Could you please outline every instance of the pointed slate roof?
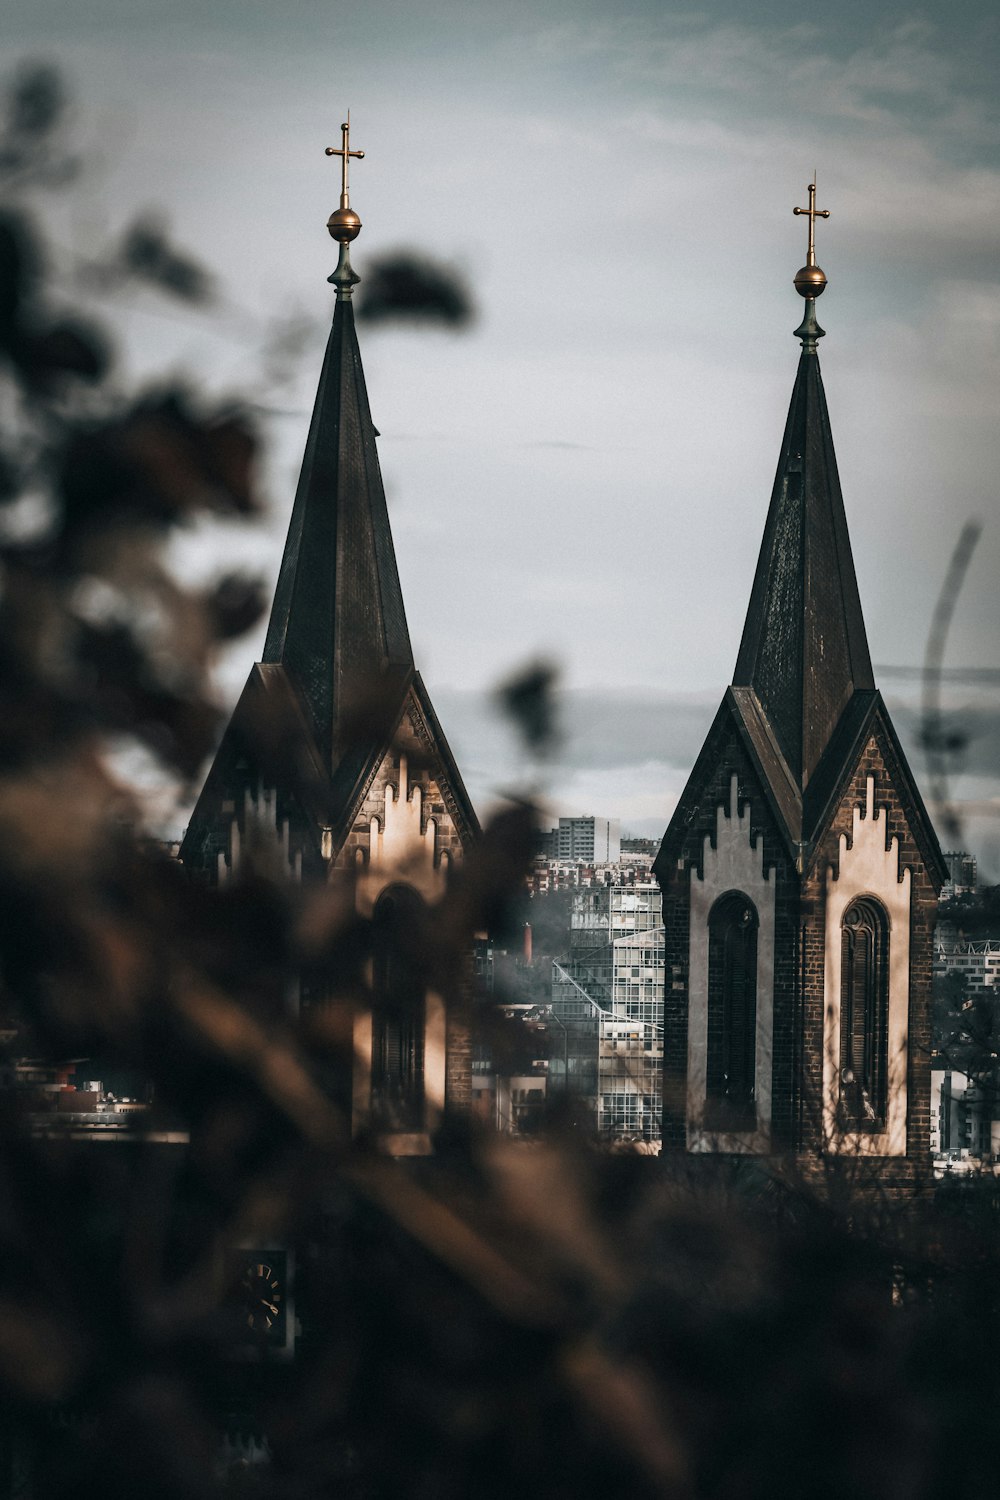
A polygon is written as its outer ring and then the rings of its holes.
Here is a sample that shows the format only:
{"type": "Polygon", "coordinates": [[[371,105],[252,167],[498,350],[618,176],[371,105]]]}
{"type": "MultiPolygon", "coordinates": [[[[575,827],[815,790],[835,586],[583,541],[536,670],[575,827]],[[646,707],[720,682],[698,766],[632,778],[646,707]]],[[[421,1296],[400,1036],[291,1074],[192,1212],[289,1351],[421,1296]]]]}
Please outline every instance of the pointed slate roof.
{"type": "Polygon", "coordinates": [[[800,791],[808,785],[854,692],[872,692],[875,687],[816,348],[804,347],[801,354],[746,621],[732,686],[751,689],[800,791]]]}
{"type": "Polygon", "coordinates": [[[875,736],[893,765],[912,829],[929,868],[940,878],[944,869],[937,838],[874,680],[818,357],[814,299],[809,300],[801,328],[802,347],[746,620],[733,679],[665,833],[653,870],[663,876],[680,850],[728,736],[734,734],[746,750],[788,850],[800,868],[807,865],[869,738],[875,736]]]}
{"type": "Polygon", "coordinates": [[[479,835],[479,822],[413,659],[359,348],[350,296],[358,278],[351,267],[348,247],[362,225],[348,203],[345,169],[340,209],[332,213],[327,228],[341,246],[338,267],[329,280],[337,289],[337,298],[261,661],[253,667],[195,807],[181,849],[181,859],[195,867],[210,867],[218,853],[220,827],[232,816],[233,788],[252,766],[271,783],[294,794],[316,849],[341,849],[363,797],[407,717],[422,741],[425,757],[465,847],[479,835]]]}
{"type": "Polygon", "coordinates": [[[338,728],[375,679],[413,671],[412,654],[365,383],[350,299],[339,296],[321,375],[262,658],[265,664],[281,664],[298,689],[325,762],[332,771],[340,757],[338,728]]]}

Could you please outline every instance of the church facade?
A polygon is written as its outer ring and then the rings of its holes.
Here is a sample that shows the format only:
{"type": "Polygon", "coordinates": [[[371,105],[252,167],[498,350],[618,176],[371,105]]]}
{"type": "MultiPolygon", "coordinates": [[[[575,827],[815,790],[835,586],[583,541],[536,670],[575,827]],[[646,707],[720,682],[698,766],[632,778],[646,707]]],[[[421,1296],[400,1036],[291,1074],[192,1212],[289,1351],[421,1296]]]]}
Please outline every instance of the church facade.
{"type": "Polygon", "coordinates": [[[813,245],[814,193],[810,188],[810,257],[795,282],[805,301],[800,358],[735,673],[663,839],[654,869],[663,893],[666,952],[664,1064],[664,1148],[699,1154],[746,1154],[812,1159],[827,1153],[879,1162],[882,1181],[906,1181],[929,1160],[929,1081],[932,942],[938,896],[946,871],[934,832],[881,696],[875,686],[819,365],[815,300],[826,284],[813,245]]]}
{"type": "MultiPolygon", "coordinates": [[[[423,1154],[445,1107],[464,1108],[471,1097],[471,1049],[466,1027],[422,977],[409,949],[425,914],[444,893],[449,871],[479,837],[476,815],[413,658],[355,325],[348,246],[361,228],[347,192],[348,135],[343,129],[343,183],[340,207],[330,218],[330,234],[340,242],[340,262],[332,278],[337,299],[261,661],[254,664],[193,812],[179,855],[196,877],[221,885],[237,879],[251,847],[294,882],[350,881],[359,918],[369,934],[368,993],[353,1004],[351,1078],[344,1092],[354,1131],[375,1131],[395,1154],[423,1154]]],[[[299,1000],[304,1006],[331,1003],[304,982],[299,1000]]]]}

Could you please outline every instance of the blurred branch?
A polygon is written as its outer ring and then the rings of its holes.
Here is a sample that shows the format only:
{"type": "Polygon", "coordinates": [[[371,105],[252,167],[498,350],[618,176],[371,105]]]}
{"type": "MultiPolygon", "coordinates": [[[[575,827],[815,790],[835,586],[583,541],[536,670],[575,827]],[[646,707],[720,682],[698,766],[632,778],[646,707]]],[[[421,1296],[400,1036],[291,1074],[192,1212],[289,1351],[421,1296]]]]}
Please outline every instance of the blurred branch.
{"type": "Polygon", "coordinates": [[[943,663],[949,630],[967,570],[982,530],[981,523],[970,521],[965,524],[957,542],[933,613],[926,650],[922,679],[922,718],[920,739],[925,751],[931,799],[941,807],[941,820],[948,841],[957,848],[961,841],[961,824],[950,798],[948,779],[948,760],[964,748],[964,735],[946,732],[941,709],[941,687],[943,663]]]}
{"type": "Polygon", "coordinates": [[[474,311],[470,292],[463,278],[455,269],[414,250],[401,250],[373,260],[366,269],[359,297],[358,318],[374,323],[409,322],[437,323],[458,329],[472,322],[474,311]]]}

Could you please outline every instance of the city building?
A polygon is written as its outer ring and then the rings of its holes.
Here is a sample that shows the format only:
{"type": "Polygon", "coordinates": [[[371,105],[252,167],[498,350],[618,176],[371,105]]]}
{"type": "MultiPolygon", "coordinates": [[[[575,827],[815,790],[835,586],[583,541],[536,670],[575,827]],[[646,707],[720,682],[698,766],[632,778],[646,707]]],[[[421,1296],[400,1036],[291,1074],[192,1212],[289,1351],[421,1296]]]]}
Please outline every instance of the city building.
{"type": "Polygon", "coordinates": [[[541,855],[536,856],[527,883],[532,893],[538,895],[558,890],[597,888],[618,884],[645,882],[650,879],[652,856],[645,853],[630,853],[608,863],[562,860],[541,855]]]}
{"type": "Polygon", "coordinates": [[[560,817],[557,832],[557,857],[560,861],[583,862],[593,865],[618,861],[621,851],[619,821],[591,816],[576,817],[560,817]]]}
{"type": "Polygon", "coordinates": [[[535,834],[535,844],[534,851],[536,858],[546,861],[558,859],[558,828],[537,830],[535,834]]]}
{"type": "Polygon", "coordinates": [[[525,1002],[502,1004],[492,1010],[475,1036],[472,1063],[472,1117],[482,1125],[503,1133],[531,1135],[543,1126],[548,1091],[549,1057],[552,1043],[547,1007],[525,1002]]]}
{"type": "Polygon", "coordinates": [[[550,1056],[550,1091],[571,1094],[593,1119],[598,1135],[609,1140],[627,1138],[658,1142],[661,1134],[663,1049],[664,947],[660,890],[652,883],[579,892],[574,899],[569,958],[553,963],[551,1013],[563,1030],[563,1051],[554,1043],[550,1056]]]}
{"type": "Polygon", "coordinates": [[[998,1116],[995,1072],[986,1077],[973,1078],[959,1070],[932,1065],[931,1074],[930,1147],[937,1176],[945,1172],[992,1169],[1000,1162],[1000,1120],[998,1116]]]}
{"type": "Polygon", "coordinates": [[[939,927],[935,945],[934,968],[935,979],[956,972],[962,975],[967,996],[984,995],[991,991],[1000,996],[1000,940],[965,941],[950,935],[944,935],[939,927]]]}
{"type": "Polygon", "coordinates": [[[819,365],[816,299],[826,284],[814,250],[815,189],[809,191],[809,254],[794,283],[805,302],[798,367],[735,673],[667,830],[654,869],[663,893],[667,973],[664,1055],[664,1149],[694,1153],[778,1154],[810,1162],[819,1152],[877,1160],[886,1191],[904,1190],[927,1161],[929,1149],[932,942],[937,899],[948,870],[884,702],[875,685],[819,365]]]}
{"type": "Polygon", "coordinates": [[[123,1139],[166,1140],[170,1134],[162,1131],[151,1132],[146,1127],[149,1104],[145,1082],[136,1075],[121,1075],[124,1086],[115,1078],[114,1086],[94,1077],[86,1059],[70,1059],[58,1064],[46,1059],[22,1057],[11,1062],[0,1078],[0,1091],[11,1091],[14,1109],[37,1139],[49,1135],[79,1139],[113,1133],[123,1139]]]}
{"type": "Polygon", "coordinates": [[[623,836],[621,840],[621,847],[622,857],[640,854],[648,857],[651,863],[657,854],[659,845],[655,839],[623,836]]]}
{"type": "Polygon", "coordinates": [[[219,886],[237,879],[249,853],[296,881],[318,884],[351,875],[359,915],[371,919],[370,992],[362,998],[327,994],[326,980],[303,980],[291,1003],[305,1007],[347,1006],[354,1047],[344,1050],[344,1076],[330,1082],[358,1130],[374,1130],[394,1155],[429,1152],[431,1134],[445,1107],[468,1108],[471,1090],[470,1039],[447,998],[425,987],[412,960],[412,933],[424,908],[442,897],[451,864],[461,860],[478,835],[478,821],[413,658],[354,319],[349,245],[361,227],[347,194],[348,126],[343,126],[344,189],[328,228],[340,246],[335,309],[261,661],[253,666],[184,835],[179,857],[194,877],[219,886]]]}
{"type": "Polygon", "coordinates": [[[941,896],[942,901],[956,897],[974,893],[978,886],[977,871],[977,859],[965,851],[958,852],[952,851],[942,854],[948,870],[948,877],[942,889],[941,896]]]}

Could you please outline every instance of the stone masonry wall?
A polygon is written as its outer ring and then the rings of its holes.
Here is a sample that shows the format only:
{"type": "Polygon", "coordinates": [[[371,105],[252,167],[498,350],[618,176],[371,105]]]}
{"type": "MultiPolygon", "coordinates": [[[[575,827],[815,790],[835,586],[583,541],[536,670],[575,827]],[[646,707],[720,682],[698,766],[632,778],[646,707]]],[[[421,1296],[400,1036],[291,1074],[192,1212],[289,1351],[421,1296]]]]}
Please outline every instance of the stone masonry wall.
{"type": "Polygon", "coordinates": [[[832,823],[816,850],[803,894],[810,907],[807,943],[804,1044],[806,1083],[804,1143],[810,1149],[819,1149],[822,1093],[825,889],[827,866],[837,869],[840,835],[851,837],[854,807],[865,808],[868,777],[874,777],[876,806],[886,808],[886,840],[899,839],[899,876],[908,868],[911,873],[909,1033],[909,1059],[907,1077],[907,1161],[922,1167],[928,1162],[930,1146],[930,1069],[933,938],[938,895],[912,831],[916,819],[909,797],[909,778],[895,762],[890,739],[878,726],[861,754],[832,823]]]}
{"type": "MultiPolygon", "coordinates": [[[[455,816],[458,808],[434,749],[418,704],[411,698],[392,747],[381,762],[359,808],[336,862],[337,867],[354,871],[358,877],[359,906],[370,911],[380,889],[398,880],[415,888],[430,905],[440,899],[445,890],[449,868],[462,860],[466,840],[455,816]],[[386,836],[392,831],[393,819],[408,815],[414,837],[411,847],[382,868],[373,864],[372,819],[386,836]],[[433,848],[429,839],[429,823],[434,822],[433,848]],[[415,802],[419,802],[419,819],[416,815],[415,802]]],[[[446,1008],[445,1106],[463,1111],[470,1106],[472,1047],[466,1015],[465,996],[443,996],[446,1008]]]]}
{"type": "Polygon", "coordinates": [[[673,849],[669,868],[661,870],[666,953],[664,1056],[664,1151],[686,1149],[690,887],[692,866],[700,871],[705,837],[715,838],[717,807],[729,807],[732,774],[738,776],[738,806],[741,813],[749,800],[751,811],[751,837],[757,844],[763,838],[764,866],[776,882],[772,1100],[773,1149],[786,1151],[792,1145],[795,1115],[796,1028],[794,1012],[798,879],[751,761],[733,725],[713,748],[714,762],[679,847],[673,849]]]}
{"type": "Polygon", "coordinates": [[[924,1169],[929,1157],[929,1065],[931,1038],[931,980],[937,893],[913,833],[918,821],[907,772],[896,763],[890,738],[879,725],[859,757],[829,828],[824,832],[802,879],[798,876],[763,795],[750,759],[733,727],[711,749],[713,760],[680,845],[673,848],[669,869],[661,867],[666,945],[664,1068],[664,1150],[686,1149],[687,1046],[690,868],[699,866],[705,836],[714,834],[717,807],[728,803],[731,775],[738,775],[740,807],[750,800],[752,835],[763,837],[765,866],[773,866],[776,891],[773,1091],[772,1098],[773,1150],[817,1154],[823,1149],[823,1082],[826,884],[828,866],[837,869],[841,834],[851,837],[855,807],[865,808],[868,777],[874,776],[876,804],[887,807],[885,838],[899,840],[899,871],[911,871],[909,1035],[906,1162],[887,1162],[886,1171],[901,1176],[924,1169]]]}

